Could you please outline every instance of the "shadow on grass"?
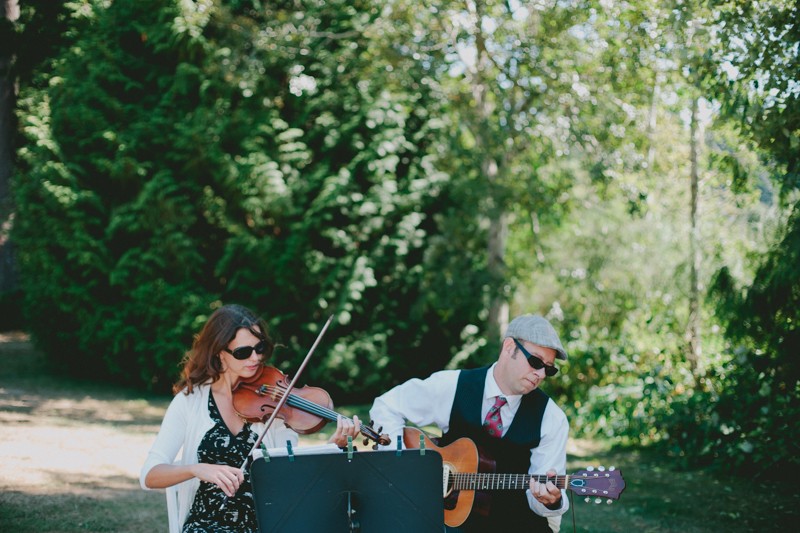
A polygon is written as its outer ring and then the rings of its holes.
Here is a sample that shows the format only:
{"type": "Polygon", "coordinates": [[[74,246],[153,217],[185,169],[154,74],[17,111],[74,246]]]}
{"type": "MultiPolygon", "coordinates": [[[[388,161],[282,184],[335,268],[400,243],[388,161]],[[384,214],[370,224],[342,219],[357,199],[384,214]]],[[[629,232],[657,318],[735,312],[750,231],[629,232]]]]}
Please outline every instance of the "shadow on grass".
{"type": "Polygon", "coordinates": [[[123,428],[127,425],[136,431],[144,430],[149,431],[157,430],[170,399],[166,397],[147,396],[135,391],[94,383],[61,378],[48,372],[45,360],[41,353],[32,348],[25,338],[9,338],[7,333],[0,341],[0,410],[4,415],[4,422],[27,424],[38,418],[47,417],[53,422],[68,425],[72,422],[111,425],[123,428]]]}
{"type": "MultiPolygon", "coordinates": [[[[796,491],[780,492],[774,486],[705,470],[681,470],[673,467],[670,459],[655,449],[615,449],[595,455],[568,457],[568,470],[581,469],[591,465],[615,466],[624,476],[626,487],[618,501],[610,505],[587,503],[582,498],[571,498],[575,505],[574,516],[578,531],[602,533],[633,531],[658,532],[698,532],[719,531],[734,532],[794,530],[800,518],[800,493],[796,491]]],[[[561,532],[572,531],[573,514],[571,510],[563,518],[561,532]]]]}
{"type": "Polygon", "coordinates": [[[79,488],[68,493],[48,494],[36,494],[13,490],[0,493],[0,531],[20,533],[103,532],[149,533],[167,530],[166,501],[163,494],[157,491],[145,492],[137,487],[129,489],[107,489],[98,495],[95,486],[90,493],[79,488]]]}

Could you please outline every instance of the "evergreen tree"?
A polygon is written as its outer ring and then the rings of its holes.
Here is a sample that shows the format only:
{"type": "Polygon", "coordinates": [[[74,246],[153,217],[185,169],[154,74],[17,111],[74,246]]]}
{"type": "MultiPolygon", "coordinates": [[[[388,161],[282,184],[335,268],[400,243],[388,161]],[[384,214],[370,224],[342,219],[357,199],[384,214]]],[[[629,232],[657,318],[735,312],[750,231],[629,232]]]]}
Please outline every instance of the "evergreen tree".
{"type": "Polygon", "coordinates": [[[20,246],[28,315],[35,338],[57,364],[82,375],[111,376],[120,381],[167,389],[192,333],[219,302],[237,301],[263,312],[288,350],[288,370],[300,358],[329,312],[338,318],[310,374],[342,392],[379,391],[388,379],[441,367],[458,345],[460,331],[476,316],[481,300],[463,243],[455,238],[449,210],[454,204],[449,176],[437,169],[443,124],[433,119],[422,72],[376,54],[374,22],[381,9],[371,2],[291,3],[145,1],[84,3],[76,8],[87,24],[61,59],[49,89],[26,95],[24,128],[30,141],[22,153],[27,166],[18,176],[16,191],[20,209],[15,234],[20,246]],[[431,266],[443,256],[457,269],[444,286],[431,266]]]}

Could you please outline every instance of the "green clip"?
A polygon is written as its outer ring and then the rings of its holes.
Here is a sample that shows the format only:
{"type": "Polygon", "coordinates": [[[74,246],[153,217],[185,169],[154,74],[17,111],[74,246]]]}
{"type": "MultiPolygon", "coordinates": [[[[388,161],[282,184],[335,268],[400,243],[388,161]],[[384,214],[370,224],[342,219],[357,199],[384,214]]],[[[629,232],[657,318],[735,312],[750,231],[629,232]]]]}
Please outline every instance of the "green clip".
{"type": "Polygon", "coordinates": [[[425,454],[425,446],[424,435],[422,434],[421,433],[419,437],[420,445],[420,455],[424,456],[425,454]]]}
{"type": "Polygon", "coordinates": [[[265,445],[263,441],[262,441],[260,445],[261,451],[262,451],[262,455],[265,461],[266,462],[270,462],[270,457],[266,446],[265,445]]]}
{"type": "Polygon", "coordinates": [[[286,443],[287,447],[287,451],[289,459],[290,462],[294,462],[294,455],[292,447],[291,441],[287,440],[286,443]]]}
{"type": "Polygon", "coordinates": [[[347,439],[347,452],[348,460],[352,460],[353,456],[353,443],[352,436],[348,436],[347,439]]]}

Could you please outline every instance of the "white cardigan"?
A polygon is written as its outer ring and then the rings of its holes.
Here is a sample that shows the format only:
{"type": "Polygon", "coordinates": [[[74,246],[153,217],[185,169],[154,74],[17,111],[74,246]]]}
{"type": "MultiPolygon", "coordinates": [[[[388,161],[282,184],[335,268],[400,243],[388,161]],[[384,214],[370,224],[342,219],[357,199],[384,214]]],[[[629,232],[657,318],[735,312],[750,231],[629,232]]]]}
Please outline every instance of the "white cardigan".
{"type": "MultiPolygon", "coordinates": [[[[208,408],[210,383],[194,387],[192,394],[187,394],[183,391],[175,396],[167,409],[159,432],[150,450],[140,473],[140,484],[143,489],[150,490],[145,484],[145,479],[149,471],[158,464],[176,464],[185,465],[198,463],[197,450],[203,436],[214,426],[208,408]],[[181,450],[181,457],[175,460],[181,450]]],[[[166,489],[167,503],[170,533],[180,533],[199,485],[199,479],[193,478],[166,489]]],[[[283,446],[288,439],[295,447],[298,442],[298,435],[286,426],[277,418],[262,441],[268,448],[283,446]]],[[[260,435],[264,428],[264,424],[258,423],[251,426],[252,430],[260,435]]]]}

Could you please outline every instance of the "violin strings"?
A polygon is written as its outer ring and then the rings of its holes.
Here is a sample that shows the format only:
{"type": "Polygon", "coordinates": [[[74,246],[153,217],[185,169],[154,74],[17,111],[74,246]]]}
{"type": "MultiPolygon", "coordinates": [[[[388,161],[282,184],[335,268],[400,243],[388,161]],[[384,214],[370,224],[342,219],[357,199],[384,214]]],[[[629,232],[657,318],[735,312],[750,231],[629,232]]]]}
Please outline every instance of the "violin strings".
{"type": "MultiPolygon", "coordinates": [[[[300,408],[309,413],[314,414],[332,421],[336,421],[339,415],[336,411],[331,410],[297,395],[290,393],[287,402],[291,406],[300,408]]],[[[271,386],[265,385],[264,388],[269,395],[273,390],[277,392],[276,397],[279,400],[285,392],[284,388],[277,386],[271,386]]],[[[370,427],[362,423],[361,427],[364,433],[371,435],[375,431],[370,427]]],[[[351,419],[342,415],[345,420],[353,420],[351,419]]]]}
{"type": "MultiPolygon", "coordinates": [[[[298,396],[290,393],[287,402],[290,406],[299,407],[308,412],[331,420],[336,420],[338,414],[315,403],[298,396]]],[[[285,389],[277,386],[272,386],[264,385],[263,388],[267,395],[272,395],[276,400],[280,400],[285,394],[285,389]]]]}
{"type": "MultiPolygon", "coordinates": [[[[330,421],[336,421],[340,414],[333,410],[328,409],[308,400],[307,399],[290,394],[289,402],[293,402],[296,406],[314,414],[327,417],[330,421]]],[[[373,435],[377,435],[373,429],[369,426],[361,423],[361,429],[363,433],[373,438],[373,435]]],[[[352,419],[343,415],[341,415],[346,420],[352,421],[352,419]]]]}

